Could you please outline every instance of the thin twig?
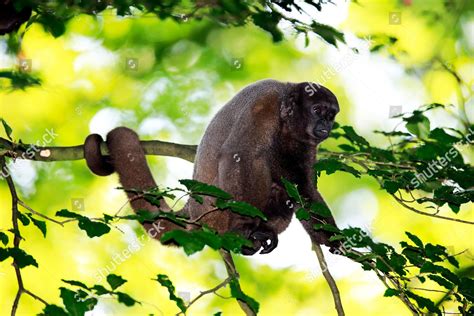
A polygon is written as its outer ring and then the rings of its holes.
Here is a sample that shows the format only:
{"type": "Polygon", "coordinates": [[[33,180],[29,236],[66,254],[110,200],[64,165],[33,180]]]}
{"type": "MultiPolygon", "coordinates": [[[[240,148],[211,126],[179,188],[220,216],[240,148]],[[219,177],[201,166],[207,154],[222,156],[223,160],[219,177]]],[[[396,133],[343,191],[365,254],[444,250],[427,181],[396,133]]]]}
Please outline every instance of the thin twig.
{"type": "MultiPolygon", "coordinates": [[[[391,194],[395,199],[398,203],[407,209],[419,214],[427,216],[436,218],[441,219],[458,222],[461,223],[474,225],[474,222],[455,218],[449,217],[444,216],[421,211],[405,203],[402,199],[398,198],[395,194],[391,194]]],[[[365,162],[358,160],[352,160],[367,171],[369,170],[369,169],[365,163],[365,162]]],[[[374,178],[381,186],[383,185],[380,179],[376,178],[374,178]]]]}
{"type": "Polygon", "coordinates": [[[34,210],[29,206],[21,200],[19,198],[18,203],[20,205],[32,213],[47,220],[57,224],[63,226],[63,222],[58,221],[45,215],[34,210]]]}
{"type": "Polygon", "coordinates": [[[313,244],[313,250],[316,253],[318,260],[320,266],[324,277],[329,285],[334,301],[335,306],[338,316],[345,316],[339,290],[336,283],[334,279],[330,273],[321,248],[320,244],[313,244]]]}
{"type": "MultiPolygon", "coordinates": [[[[216,286],[208,290],[202,291],[200,293],[197,297],[190,301],[188,305],[186,307],[186,311],[197,301],[204,296],[213,293],[217,295],[217,293],[216,292],[223,287],[224,287],[234,278],[231,276],[230,276],[223,281],[216,286]]],[[[176,315],[184,314],[185,313],[181,312],[176,315]]]]}
{"type": "MultiPolygon", "coordinates": [[[[236,279],[238,288],[240,291],[240,284],[238,281],[239,275],[236,269],[235,264],[230,253],[228,251],[221,249],[219,252],[224,261],[227,273],[228,273],[229,277],[232,277],[232,279],[236,279]]],[[[247,303],[243,301],[239,300],[237,300],[238,303],[241,308],[247,316],[256,316],[256,315],[247,303]]]]}
{"type": "Polygon", "coordinates": [[[444,216],[421,211],[411,206],[406,204],[403,200],[400,199],[396,196],[392,194],[392,195],[399,204],[403,206],[407,209],[412,211],[416,213],[431,217],[457,222],[461,223],[474,225],[474,222],[466,220],[448,217],[444,216]]]}
{"type": "MultiPolygon", "coordinates": [[[[392,276],[388,273],[384,273],[384,272],[377,269],[375,262],[366,260],[367,262],[372,268],[378,277],[386,287],[387,289],[391,289],[390,285],[387,283],[386,278],[393,284],[400,294],[395,297],[399,298],[403,302],[413,315],[420,315],[420,313],[416,306],[414,306],[411,302],[406,296],[403,291],[403,289],[398,281],[392,276]]],[[[353,249],[349,249],[349,252],[358,256],[364,255],[358,251],[353,249]]],[[[390,269],[391,267],[385,263],[390,269]]],[[[349,257],[348,258],[355,260],[349,257]]],[[[361,262],[356,261],[359,263],[361,262]]]]}
{"type": "Polygon", "coordinates": [[[444,291],[440,290],[430,289],[415,287],[409,287],[409,289],[418,290],[431,292],[444,293],[449,293],[449,291],[444,291]]]}
{"type": "MultiPolygon", "coordinates": [[[[9,171],[5,177],[5,178],[9,188],[12,199],[12,221],[14,236],[13,244],[15,248],[19,248],[21,239],[18,222],[18,216],[19,212],[18,208],[19,200],[14,183],[11,176],[9,171]]],[[[30,290],[25,289],[22,277],[20,268],[14,258],[13,265],[15,272],[18,285],[18,289],[12,306],[11,312],[11,316],[15,316],[17,311],[20,299],[22,294],[26,294],[32,297],[37,300],[41,301],[43,304],[48,305],[46,301],[29,291],[30,290]]],[[[5,162],[5,158],[0,156],[0,165],[2,169],[8,171],[8,167],[7,167],[5,162]]]]}
{"type": "Polygon", "coordinates": [[[191,224],[198,223],[201,219],[209,214],[217,211],[221,211],[221,209],[217,208],[213,208],[215,209],[212,209],[203,213],[195,219],[194,219],[188,222],[191,224]]]}

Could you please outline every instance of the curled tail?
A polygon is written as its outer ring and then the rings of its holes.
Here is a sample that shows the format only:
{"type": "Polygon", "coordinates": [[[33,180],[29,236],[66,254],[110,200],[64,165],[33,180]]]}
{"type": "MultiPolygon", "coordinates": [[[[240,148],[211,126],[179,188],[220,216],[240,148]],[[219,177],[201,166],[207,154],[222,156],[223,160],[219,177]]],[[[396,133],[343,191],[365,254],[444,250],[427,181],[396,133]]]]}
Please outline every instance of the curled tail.
{"type": "MultiPolygon", "coordinates": [[[[109,152],[109,156],[104,156],[101,154],[100,147],[103,141],[102,137],[97,134],[92,134],[87,137],[84,144],[84,156],[88,166],[93,173],[102,176],[106,176],[111,174],[115,171],[119,176],[120,181],[127,193],[131,205],[135,212],[139,210],[146,210],[152,212],[160,209],[163,211],[170,211],[170,208],[163,198],[160,202],[160,207],[151,204],[136,193],[129,190],[132,189],[140,191],[144,191],[153,188],[157,186],[149,169],[138,135],[131,129],[124,127],[118,127],[108,133],[106,142],[109,152]]],[[[183,228],[169,221],[160,219],[152,223],[146,221],[143,225],[145,229],[150,236],[159,240],[164,233],[168,231],[183,228]]]]}

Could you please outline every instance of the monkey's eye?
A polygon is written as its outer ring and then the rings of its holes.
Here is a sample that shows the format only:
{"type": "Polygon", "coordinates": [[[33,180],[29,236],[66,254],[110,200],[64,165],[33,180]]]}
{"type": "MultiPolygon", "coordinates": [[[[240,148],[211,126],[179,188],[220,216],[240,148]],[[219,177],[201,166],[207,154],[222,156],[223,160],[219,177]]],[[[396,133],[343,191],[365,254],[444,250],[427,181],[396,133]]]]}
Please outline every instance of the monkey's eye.
{"type": "Polygon", "coordinates": [[[315,106],[314,105],[312,109],[313,113],[314,113],[318,115],[322,114],[321,113],[321,111],[319,107],[315,106]]]}

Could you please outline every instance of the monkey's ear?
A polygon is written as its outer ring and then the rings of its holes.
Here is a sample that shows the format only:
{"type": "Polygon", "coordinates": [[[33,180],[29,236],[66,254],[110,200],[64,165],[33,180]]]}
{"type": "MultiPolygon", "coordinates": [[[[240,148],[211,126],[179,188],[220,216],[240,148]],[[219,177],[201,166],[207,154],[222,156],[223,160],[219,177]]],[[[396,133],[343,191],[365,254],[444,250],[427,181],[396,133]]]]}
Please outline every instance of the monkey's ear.
{"type": "Polygon", "coordinates": [[[296,86],[291,89],[291,90],[281,103],[280,108],[280,115],[283,120],[285,120],[292,116],[296,108],[300,93],[298,87],[296,86]]]}

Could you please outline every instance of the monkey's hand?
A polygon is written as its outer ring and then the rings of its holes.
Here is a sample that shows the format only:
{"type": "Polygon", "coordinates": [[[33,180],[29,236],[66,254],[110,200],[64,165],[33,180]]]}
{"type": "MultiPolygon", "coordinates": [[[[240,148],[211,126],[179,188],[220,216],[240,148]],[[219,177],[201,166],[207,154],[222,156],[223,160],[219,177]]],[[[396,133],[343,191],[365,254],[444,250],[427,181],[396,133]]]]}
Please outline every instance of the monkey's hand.
{"type": "Polygon", "coordinates": [[[264,249],[259,254],[266,254],[271,252],[277,247],[278,243],[278,239],[277,235],[273,232],[269,231],[256,231],[251,234],[249,238],[252,243],[253,241],[253,247],[242,247],[242,255],[252,255],[262,248],[264,249]]]}

